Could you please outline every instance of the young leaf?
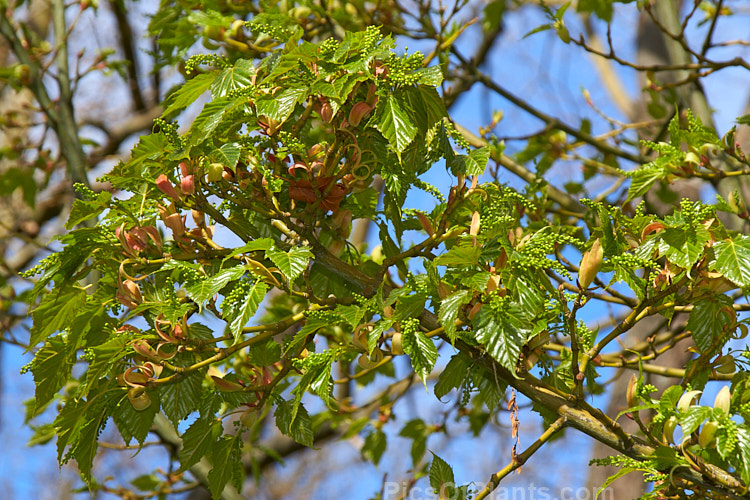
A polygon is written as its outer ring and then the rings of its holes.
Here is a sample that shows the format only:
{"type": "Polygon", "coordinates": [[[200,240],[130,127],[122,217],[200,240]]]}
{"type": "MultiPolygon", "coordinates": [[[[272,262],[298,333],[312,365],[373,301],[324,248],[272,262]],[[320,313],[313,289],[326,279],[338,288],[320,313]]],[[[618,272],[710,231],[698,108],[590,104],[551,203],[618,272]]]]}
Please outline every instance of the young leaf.
{"type": "Polygon", "coordinates": [[[294,247],[287,252],[279,250],[270,250],[266,251],[266,255],[292,283],[304,271],[313,255],[311,251],[308,247],[294,247]]]}
{"type": "Polygon", "coordinates": [[[409,355],[411,361],[412,367],[417,375],[421,378],[426,388],[426,380],[435,364],[437,360],[438,354],[437,349],[432,340],[419,330],[412,332],[403,332],[402,343],[405,354],[409,355]]]}
{"type": "Polygon", "coordinates": [[[183,445],[179,452],[180,470],[185,471],[198,462],[202,457],[207,455],[209,450],[216,445],[218,439],[222,431],[222,427],[220,422],[212,418],[208,419],[199,418],[186,430],[182,437],[183,445]]]}
{"type": "Polygon", "coordinates": [[[464,305],[469,303],[472,297],[470,290],[458,290],[443,300],[440,305],[438,316],[446,334],[453,341],[455,340],[456,328],[455,322],[458,318],[459,312],[464,305]]]}
{"type": "Polygon", "coordinates": [[[716,257],[710,264],[712,270],[720,272],[728,279],[741,287],[745,287],[750,286],[750,236],[744,235],[738,235],[733,239],[729,239],[718,242],[713,246],[716,257]]]}
{"type": "Polygon", "coordinates": [[[452,495],[455,484],[454,474],[450,465],[433,452],[433,460],[430,467],[429,476],[430,485],[439,493],[442,499],[442,497],[452,498],[452,495]]]}
{"type": "Polygon", "coordinates": [[[417,132],[417,128],[412,122],[407,112],[403,109],[404,103],[400,103],[396,96],[389,96],[377,116],[376,127],[390,143],[394,150],[400,155],[412,141],[415,137],[417,132]]]}

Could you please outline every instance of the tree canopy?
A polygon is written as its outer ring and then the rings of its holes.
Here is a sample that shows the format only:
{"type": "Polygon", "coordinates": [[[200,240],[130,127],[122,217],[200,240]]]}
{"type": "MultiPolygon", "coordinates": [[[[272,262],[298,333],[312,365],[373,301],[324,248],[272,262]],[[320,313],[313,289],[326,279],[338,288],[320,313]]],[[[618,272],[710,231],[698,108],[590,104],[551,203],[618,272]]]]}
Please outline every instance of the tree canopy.
{"type": "MultiPolygon", "coordinates": [[[[707,89],[718,75],[748,74],[747,41],[721,29],[748,14],[739,2],[530,2],[300,2],[162,1],[149,12],[147,27],[139,27],[124,0],[106,5],[120,50],[84,51],[79,18],[105,22],[103,4],[0,0],[4,97],[13,106],[2,114],[6,135],[0,151],[0,193],[7,199],[3,227],[3,342],[21,345],[34,356],[25,367],[36,387],[26,415],[37,444],[54,440],[60,465],[73,459],[87,490],[137,499],[207,489],[213,498],[240,498],[249,481],[263,482],[265,467],[309,447],[312,454],[338,437],[361,439],[360,456],[377,465],[393,441],[393,429],[410,441],[411,479],[388,493],[405,498],[420,480],[442,498],[485,498],[543,447],[554,448],[561,433],[579,432],[608,451],[592,460],[610,477],[593,480],[602,491],[635,476],[641,498],[743,498],[750,486],[750,404],[747,300],[750,272],[747,110],[727,129],[719,131],[707,89]],[[545,37],[558,48],[590,58],[605,91],[581,92],[588,111],[564,115],[548,109],[539,94],[511,91],[491,70],[502,51],[493,49],[511,21],[526,11],[534,14],[522,43],[545,37]],[[431,452],[432,436],[479,435],[498,419],[509,423],[513,440],[492,475],[457,482],[450,457],[431,452]],[[101,434],[111,422],[128,450],[138,450],[155,434],[168,457],[130,485],[95,474],[101,434]],[[531,133],[505,134],[502,107],[475,131],[453,118],[463,97],[477,100],[476,85],[533,124],[531,133]],[[125,119],[109,121],[106,91],[87,101],[81,90],[113,73],[129,100],[125,119]],[[403,401],[418,392],[433,418],[404,419],[403,401]],[[627,49],[616,38],[620,15],[639,25],[627,49]],[[534,414],[542,426],[519,442],[519,422],[534,414]],[[632,98],[623,88],[628,76],[638,79],[639,94],[632,98]],[[285,438],[267,441],[273,429],[285,438]]],[[[384,487],[366,494],[386,498],[384,487]]]]}

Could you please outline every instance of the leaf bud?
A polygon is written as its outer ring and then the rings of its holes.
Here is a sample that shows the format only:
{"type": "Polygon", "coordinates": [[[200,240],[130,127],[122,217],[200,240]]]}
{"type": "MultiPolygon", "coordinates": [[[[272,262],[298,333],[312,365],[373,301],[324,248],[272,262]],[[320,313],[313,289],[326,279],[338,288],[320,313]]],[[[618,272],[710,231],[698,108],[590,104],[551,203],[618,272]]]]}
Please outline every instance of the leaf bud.
{"type": "Polygon", "coordinates": [[[180,196],[175,189],[173,185],[169,179],[165,174],[160,174],[155,181],[158,188],[165,194],[171,198],[176,201],[180,199],[180,196]]]}
{"type": "Polygon", "coordinates": [[[698,442],[699,446],[704,449],[710,447],[715,443],[715,439],[716,433],[718,429],[718,423],[712,420],[705,423],[702,428],[699,435],[698,442]]]}
{"type": "Polygon", "coordinates": [[[221,392],[239,392],[244,390],[243,386],[238,383],[226,380],[223,378],[217,376],[211,375],[211,378],[213,381],[217,390],[221,392]]]}
{"type": "Polygon", "coordinates": [[[404,354],[403,345],[402,346],[403,338],[403,334],[400,332],[394,332],[392,339],[391,347],[391,351],[393,355],[400,355],[404,354]]]}
{"type": "Polygon", "coordinates": [[[181,178],[181,190],[184,195],[189,195],[195,193],[195,180],[194,175],[188,175],[181,178]]]}
{"type": "Polygon", "coordinates": [[[350,112],[347,120],[351,126],[357,127],[360,123],[362,119],[368,115],[372,110],[371,106],[364,102],[357,102],[352,108],[350,112]]]}
{"type": "Polygon", "coordinates": [[[693,403],[696,397],[702,393],[702,391],[694,390],[693,391],[689,391],[682,395],[677,404],[677,409],[683,412],[687,411],[693,403]]]}
{"type": "Polygon", "coordinates": [[[731,403],[731,395],[730,391],[729,386],[724,386],[719,392],[716,397],[714,403],[713,407],[716,409],[720,409],[725,415],[729,414],[731,403]]]}
{"type": "Polygon", "coordinates": [[[638,377],[633,373],[628,384],[626,392],[626,400],[629,408],[637,406],[636,396],[638,377]]]}
{"type": "Polygon", "coordinates": [[[333,108],[329,102],[326,102],[321,105],[321,109],[320,114],[322,120],[327,123],[330,123],[333,117],[333,108]]]}
{"type": "Polygon", "coordinates": [[[585,252],[580,264],[578,276],[578,283],[581,289],[587,289],[598,273],[602,266],[604,253],[601,244],[600,239],[596,239],[591,249],[585,252]]]}
{"type": "Polygon", "coordinates": [[[665,422],[663,426],[663,439],[670,444],[675,444],[674,437],[674,432],[676,428],[678,422],[676,416],[670,416],[665,422]]]}

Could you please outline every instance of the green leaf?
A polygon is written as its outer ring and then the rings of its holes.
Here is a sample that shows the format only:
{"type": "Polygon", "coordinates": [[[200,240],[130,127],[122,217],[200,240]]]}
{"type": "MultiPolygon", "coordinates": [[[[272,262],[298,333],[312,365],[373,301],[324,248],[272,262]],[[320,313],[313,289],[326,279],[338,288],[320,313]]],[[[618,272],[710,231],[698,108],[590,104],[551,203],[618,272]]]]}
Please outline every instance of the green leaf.
{"type": "Polygon", "coordinates": [[[87,421],[81,429],[80,436],[75,446],[74,455],[79,472],[87,484],[91,484],[91,470],[98,447],[98,437],[106,421],[106,409],[103,405],[99,405],[92,416],[87,415],[87,421]]]}
{"type": "Polygon", "coordinates": [[[440,86],[443,80],[443,75],[441,67],[438,65],[434,65],[424,68],[422,68],[414,72],[415,75],[419,75],[418,83],[431,87],[436,87],[440,86]]]}
{"type": "Polygon", "coordinates": [[[294,247],[287,252],[279,250],[272,250],[266,251],[266,257],[270,259],[287,278],[292,282],[306,269],[310,260],[313,256],[311,250],[307,247],[294,247]]]}
{"type": "Polygon", "coordinates": [[[375,430],[370,432],[365,439],[361,452],[363,458],[372,462],[377,466],[386,448],[387,442],[386,435],[380,430],[375,430]]]}
{"type": "Polygon", "coordinates": [[[411,456],[413,465],[416,467],[426,451],[426,440],[430,432],[422,419],[413,419],[406,423],[400,432],[398,436],[409,438],[413,440],[411,450],[411,456]]]}
{"type": "Polygon", "coordinates": [[[211,86],[211,91],[212,97],[223,97],[233,91],[242,89],[253,85],[252,80],[256,73],[256,70],[251,60],[240,59],[236,61],[235,65],[224,69],[216,77],[214,74],[215,80],[211,86]]]}
{"type": "Polygon", "coordinates": [[[477,341],[483,344],[490,355],[502,366],[515,375],[516,367],[522,346],[526,342],[530,326],[524,319],[523,315],[517,305],[505,302],[496,310],[486,305],[481,310],[475,321],[477,341]]]}
{"type": "Polygon", "coordinates": [[[70,376],[74,361],[74,351],[69,349],[66,340],[59,336],[50,338],[47,342],[36,354],[32,363],[31,368],[36,386],[35,395],[35,412],[44,407],[65,384],[70,376]]]}
{"type": "Polygon", "coordinates": [[[221,270],[216,274],[205,279],[196,280],[185,285],[184,289],[188,296],[198,305],[199,313],[202,312],[204,304],[213,297],[223,288],[229,283],[240,278],[245,274],[246,270],[244,266],[236,266],[221,270]]]}
{"type": "Polygon", "coordinates": [[[434,387],[435,396],[439,399],[441,399],[452,390],[461,386],[466,378],[473,363],[471,359],[463,353],[459,352],[451,357],[449,362],[440,374],[437,382],[434,387]]]}
{"type": "Polygon", "coordinates": [[[234,343],[238,343],[242,336],[244,327],[255,314],[260,304],[264,298],[269,288],[267,284],[257,280],[251,287],[246,297],[236,310],[232,311],[230,315],[232,319],[229,328],[234,337],[234,343]]]}
{"type": "Polygon", "coordinates": [[[259,251],[265,251],[270,250],[273,246],[274,242],[272,238],[262,238],[253,240],[240,247],[236,248],[228,255],[222,260],[222,263],[225,262],[235,256],[241,254],[259,251]]]}
{"type": "Polygon", "coordinates": [[[686,328],[690,331],[695,342],[700,351],[704,353],[710,353],[722,344],[717,344],[733,322],[734,318],[727,315],[727,310],[723,311],[721,309],[727,309],[731,311],[732,300],[723,295],[720,295],[696,302],[693,309],[690,314],[686,328]]]}
{"type": "Polygon", "coordinates": [[[213,466],[208,474],[209,489],[211,493],[212,498],[217,499],[222,498],[222,493],[227,484],[234,478],[235,472],[234,464],[241,461],[241,440],[237,437],[242,435],[238,433],[236,436],[224,435],[216,445],[211,448],[211,459],[213,466]]]}
{"type": "Polygon", "coordinates": [[[59,412],[53,423],[54,426],[57,430],[57,441],[56,445],[58,454],[58,461],[62,463],[64,452],[68,445],[73,445],[77,440],[86,421],[84,417],[89,405],[87,401],[83,399],[77,400],[71,398],[62,408],[59,412]]]}
{"type": "Polygon", "coordinates": [[[403,152],[416,136],[418,129],[412,122],[407,113],[403,108],[404,104],[395,96],[393,95],[388,97],[377,116],[377,120],[375,126],[389,142],[398,155],[403,152]]]}
{"type": "Polygon", "coordinates": [[[433,452],[433,460],[431,466],[430,465],[429,477],[430,484],[434,490],[440,493],[441,498],[445,497],[449,498],[453,497],[452,493],[455,485],[454,473],[450,465],[433,452]],[[444,490],[443,485],[447,485],[444,490]]]}
{"type": "Polygon", "coordinates": [[[241,154],[241,149],[238,145],[228,143],[222,145],[219,149],[215,150],[213,156],[217,162],[231,169],[235,169],[241,154]]]}
{"type": "Polygon", "coordinates": [[[297,408],[296,415],[293,416],[294,408],[294,402],[278,401],[275,412],[276,425],[283,434],[293,439],[299,443],[309,447],[313,446],[314,435],[312,429],[310,417],[304,406],[300,404],[297,408]]]}
{"type": "Polygon", "coordinates": [[[163,386],[160,391],[160,400],[162,408],[165,414],[177,429],[180,421],[194,411],[198,409],[201,401],[202,393],[202,382],[204,375],[203,370],[191,373],[180,379],[176,382],[163,386]]]}
{"type": "Polygon", "coordinates": [[[668,246],[666,253],[667,258],[673,263],[684,269],[690,269],[698,260],[702,256],[704,246],[711,236],[703,226],[695,227],[667,228],[662,233],[662,239],[668,246]]]}
{"type": "Polygon", "coordinates": [[[287,88],[277,95],[267,94],[255,100],[257,116],[264,116],[275,121],[283,122],[291,115],[294,110],[297,103],[302,102],[307,98],[307,90],[303,88],[287,88]]]}
{"type": "Polygon", "coordinates": [[[723,240],[714,245],[715,258],[710,264],[711,269],[720,272],[728,279],[741,287],[746,287],[750,286],[750,236],[744,235],[739,235],[731,239],[723,240]]]}
{"type": "Polygon", "coordinates": [[[735,454],[735,460],[733,461],[742,478],[743,481],[746,485],[750,480],[750,432],[744,427],[738,427],[736,434],[738,442],[739,454],[735,454]]]}
{"type": "Polygon", "coordinates": [[[66,229],[70,230],[80,223],[98,216],[108,207],[111,199],[112,193],[108,191],[102,191],[95,196],[93,200],[86,200],[76,199],[73,204],[68,220],[65,225],[66,229]]]}
{"type": "Polygon", "coordinates": [[[416,332],[404,332],[402,338],[402,344],[405,354],[409,355],[414,372],[421,378],[426,388],[426,380],[435,364],[437,360],[438,354],[437,349],[431,339],[426,336],[421,331],[417,330],[416,332]]]}
{"type": "Polygon", "coordinates": [[[743,125],[750,125],[750,114],[746,114],[736,119],[736,123],[743,125]]]}
{"type": "Polygon", "coordinates": [[[490,156],[490,149],[487,147],[482,147],[471,151],[465,159],[465,174],[470,176],[483,174],[490,156]]]}
{"type": "Polygon", "coordinates": [[[190,129],[190,136],[191,144],[195,145],[199,144],[214,133],[219,126],[229,117],[236,117],[238,112],[247,106],[247,98],[241,97],[236,98],[222,97],[205,104],[198,116],[194,120],[190,129]]]}
{"type": "Polygon", "coordinates": [[[157,392],[149,389],[147,393],[151,399],[151,405],[147,408],[143,410],[136,410],[125,398],[114,410],[112,416],[118,430],[126,445],[134,438],[139,444],[143,444],[151,428],[155,415],[160,411],[160,406],[157,392]]]}
{"type": "Polygon", "coordinates": [[[184,83],[180,88],[168,95],[165,101],[166,108],[162,114],[163,117],[169,117],[178,112],[182,111],[196,101],[203,93],[207,91],[216,78],[217,71],[211,71],[213,72],[203,73],[197,75],[184,83]]]}
{"type": "Polygon", "coordinates": [[[30,348],[45,340],[55,332],[63,330],[71,324],[85,304],[87,295],[85,291],[79,288],[66,288],[57,293],[53,291],[45,296],[40,305],[35,308],[32,314],[33,318],[33,325],[31,329],[29,344],[30,348]]]}
{"type": "Polygon", "coordinates": [[[636,170],[629,174],[631,178],[631,184],[628,191],[627,202],[646,194],[654,183],[668,175],[665,169],[657,166],[645,166],[636,170]]]}
{"type": "Polygon", "coordinates": [[[453,342],[455,341],[456,329],[455,323],[458,318],[460,310],[463,306],[471,301],[472,295],[469,290],[458,290],[446,298],[441,302],[438,315],[445,332],[453,342]]]}
{"type": "Polygon", "coordinates": [[[456,245],[451,248],[448,252],[439,256],[433,261],[435,265],[451,266],[456,267],[464,267],[477,265],[481,251],[481,247],[471,245],[471,243],[465,243],[467,244],[456,245]]]}
{"type": "Polygon", "coordinates": [[[200,418],[195,421],[185,432],[182,437],[183,445],[179,452],[180,470],[185,471],[200,461],[202,457],[206,456],[211,448],[216,445],[217,441],[221,435],[222,429],[221,423],[213,418],[207,419],[200,418]]]}

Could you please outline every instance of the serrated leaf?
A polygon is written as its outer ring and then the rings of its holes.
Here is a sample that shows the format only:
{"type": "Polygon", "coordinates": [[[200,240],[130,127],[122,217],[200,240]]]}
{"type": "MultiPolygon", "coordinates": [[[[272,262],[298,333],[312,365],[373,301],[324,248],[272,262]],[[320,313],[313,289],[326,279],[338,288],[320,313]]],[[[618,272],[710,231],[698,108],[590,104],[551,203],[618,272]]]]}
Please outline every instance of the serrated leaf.
{"type": "Polygon", "coordinates": [[[654,183],[661,179],[665,178],[667,174],[664,169],[657,166],[645,166],[635,171],[630,174],[631,180],[631,184],[628,191],[627,202],[646,194],[654,183]]]}
{"type": "Polygon", "coordinates": [[[190,299],[191,299],[199,306],[199,313],[201,312],[205,303],[213,297],[223,288],[229,283],[240,278],[245,274],[246,270],[244,266],[234,266],[220,271],[214,275],[204,279],[199,279],[185,285],[184,289],[190,299]]]}
{"type": "Polygon", "coordinates": [[[477,265],[481,251],[481,247],[468,244],[454,245],[448,252],[437,257],[434,261],[434,265],[439,265],[457,267],[464,267],[477,265]]]}
{"type": "Polygon", "coordinates": [[[122,401],[115,409],[112,416],[118,430],[126,445],[134,438],[139,444],[143,444],[151,428],[155,415],[160,411],[160,406],[157,392],[149,390],[147,393],[151,399],[151,405],[147,408],[141,411],[137,410],[126,400],[122,401]]]}
{"type": "Polygon", "coordinates": [[[274,243],[273,238],[262,238],[253,240],[240,247],[236,248],[228,255],[222,260],[222,263],[228,260],[237,255],[258,251],[266,251],[272,248],[274,243]]]}
{"type": "Polygon", "coordinates": [[[102,191],[95,196],[93,200],[86,200],[76,199],[73,203],[68,220],[65,225],[66,229],[70,230],[80,223],[98,216],[108,207],[111,199],[112,193],[108,191],[102,191]]]}
{"type": "Polygon", "coordinates": [[[414,332],[404,332],[402,336],[402,344],[404,352],[409,356],[414,371],[422,380],[426,388],[426,380],[435,364],[437,360],[438,353],[433,341],[420,331],[414,332]]]}
{"type": "Polygon", "coordinates": [[[66,340],[59,336],[49,338],[45,344],[36,354],[31,367],[36,387],[35,394],[35,411],[44,407],[65,384],[70,376],[74,361],[74,352],[70,352],[66,340]]]}
{"type": "Polygon", "coordinates": [[[699,301],[694,304],[694,307],[690,314],[686,328],[690,331],[698,349],[704,353],[708,353],[712,349],[717,347],[716,343],[722,336],[733,320],[724,312],[722,312],[722,308],[731,307],[732,301],[727,297],[722,295],[699,301]]]}
{"type": "Polygon", "coordinates": [[[313,255],[311,251],[308,247],[294,247],[287,252],[279,250],[272,250],[266,251],[266,257],[270,259],[287,278],[292,282],[304,271],[313,255]]]}
{"type": "Polygon", "coordinates": [[[733,461],[743,480],[747,484],[750,480],[750,433],[745,426],[738,428],[736,432],[737,444],[740,454],[733,455],[736,457],[733,461]]]}
{"type": "Polygon", "coordinates": [[[233,66],[228,67],[222,70],[218,75],[214,75],[215,80],[211,86],[211,93],[213,98],[225,96],[233,91],[242,89],[253,85],[252,80],[256,73],[256,69],[251,60],[243,59],[238,59],[233,66]]]}
{"type": "Polygon", "coordinates": [[[234,463],[240,461],[241,447],[241,441],[235,436],[224,435],[216,445],[211,448],[211,459],[213,466],[208,474],[209,489],[211,493],[212,498],[217,499],[222,498],[222,493],[227,484],[233,479],[234,473],[234,463]]]}
{"type": "Polygon", "coordinates": [[[182,111],[196,101],[202,94],[208,90],[216,77],[218,71],[199,74],[187,81],[178,89],[170,94],[165,101],[166,108],[162,114],[162,116],[168,117],[174,113],[182,111]]]}
{"type": "Polygon", "coordinates": [[[458,318],[459,313],[462,307],[470,302],[472,295],[469,290],[459,290],[447,297],[441,302],[438,315],[445,332],[453,342],[455,341],[456,327],[455,323],[458,318]]]}
{"type": "Polygon", "coordinates": [[[687,227],[673,228],[667,228],[661,234],[663,240],[668,246],[666,253],[667,258],[673,263],[684,269],[689,269],[696,263],[703,253],[703,249],[706,243],[711,237],[707,230],[701,225],[696,228],[687,227]]]}
{"type": "Polygon", "coordinates": [[[435,65],[424,68],[422,68],[414,72],[415,75],[419,75],[418,83],[432,87],[436,87],[440,86],[443,80],[443,75],[441,67],[438,65],[435,65]]]}
{"type": "Polygon", "coordinates": [[[429,476],[430,485],[437,491],[441,493],[441,499],[444,495],[448,498],[452,498],[452,494],[455,483],[454,474],[450,465],[433,452],[432,454],[434,458],[430,467],[429,476]],[[444,490],[444,485],[448,486],[444,490]]]}
{"type": "Polygon", "coordinates": [[[62,462],[65,450],[68,445],[72,445],[77,441],[83,427],[86,422],[84,416],[88,406],[88,402],[82,399],[80,400],[70,399],[59,412],[53,423],[57,431],[57,441],[56,446],[58,454],[58,461],[62,462]]]}
{"type": "Polygon", "coordinates": [[[182,447],[179,452],[180,470],[185,471],[200,461],[201,458],[207,455],[209,451],[216,443],[222,431],[221,423],[213,418],[207,419],[200,418],[195,421],[185,432],[182,436],[182,447]]]}
{"type": "Polygon", "coordinates": [[[75,447],[73,454],[76,460],[76,464],[82,477],[87,484],[91,484],[91,470],[98,447],[98,437],[101,430],[106,422],[106,411],[104,405],[101,405],[93,415],[87,415],[87,420],[85,424],[81,429],[80,435],[75,447]]]}
{"type": "Polygon", "coordinates": [[[40,304],[34,310],[32,314],[33,320],[33,325],[30,332],[29,349],[44,341],[55,332],[63,330],[71,324],[86,303],[87,293],[79,288],[62,289],[59,293],[52,292],[46,295],[40,304]]]}
{"type": "Polygon", "coordinates": [[[490,156],[490,149],[487,147],[481,147],[470,152],[466,157],[464,162],[465,168],[465,174],[470,176],[483,174],[490,156]]]}
{"type": "Polygon", "coordinates": [[[234,337],[234,343],[239,342],[243,332],[244,327],[257,311],[260,304],[264,298],[269,288],[267,284],[257,280],[251,287],[243,302],[239,306],[236,311],[232,311],[232,319],[229,328],[234,337]]]}
{"type": "Polygon", "coordinates": [[[293,402],[281,401],[276,405],[275,416],[276,425],[283,434],[308,447],[312,447],[314,437],[312,429],[310,417],[303,405],[299,405],[296,410],[296,414],[293,418],[293,402]]]}
{"type": "Polygon", "coordinates": [[[214,151],[213,156],[216,161],[226,167],[233,169],[235,168],[239,160],[241,153],[241,149],[238,145],[228,143],[222,145],[220,148],[214,151]]]}
{"type": "Polygon", "coordinates": [[[469,371],[473,363],[469,357],[462,353],[458,353],[453,355],[448,363],[441,373],[434,387],[435,396],[440,399],[452,390],[460,387],[469,374],[469,371]]]}
{"type": "Polygon", "coordinates": [[[750,286],[750,236],[744,235],[739,235],[734,238],[721,241],[714,245],[715,258],[710,265],[712,270],[720,272],[728,279],[741,287],[746,287],[750,286]]]}
{"type": "Polygon", "coordinates": [[[198,409],[201,401],[202,393],[203,370],[197,372],[193,372],[175,382],[162,387],[159,394],[161,405],[165,415],[177,429],[180,421],[194,411],[198,409]]]}
{"type": "Polygon", "coordinates": [[[403,108],[404,104],[399,102],[398,97],[391,95],[385,102],[377,116],[377,120],[375,126],[388,141],[396,152],[400,155],[414,139],[417,133],[417,128],[412,122],[408,114],[403,108]]]}
{"type": "Polygon", "coordinates": [[[307,97],[307,90],[300,87],[298,88],[289,88],[276,95],[267,94],[259,98],[255,101],[256,107],[256,112],[258,116],[264,116],[270,119],[280,122],[284,122],[292,113],[299,102],[303,102],[307,97]]]}
{"type": "Polygon", "coordinates": [[[530,327],[525,320],[518,306],[506,303],[500,310],[493,311],[489,306],[483,306],[475,322],[476,330],[475,334],[478,342],[482,343],[489,354],[502,366],[514,374],[522,346],[526,342],[530,327]]]}

